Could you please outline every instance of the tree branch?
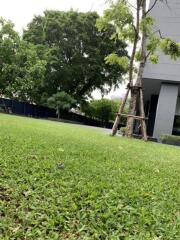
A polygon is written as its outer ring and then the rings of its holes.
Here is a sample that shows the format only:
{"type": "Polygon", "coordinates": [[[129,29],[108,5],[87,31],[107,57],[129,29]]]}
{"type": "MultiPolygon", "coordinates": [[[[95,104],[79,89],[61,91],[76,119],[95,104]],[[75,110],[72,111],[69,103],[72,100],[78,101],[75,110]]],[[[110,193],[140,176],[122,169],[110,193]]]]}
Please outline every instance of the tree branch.
{"type": "Polygon", "coordinates": [[[133,84],[133,69],[135,57],[136,52],[137,48],[137,46],[139,39],[140,22],[140,7],[138,3],[138,0],[137,2],[136,18],[136,27],[133,23],[133,27],[135,32],[135,36],[133,46],[132,53],[130,58],[129,73],[129,83],[130,85],[133,84]]]}
{"type": "Polygon", "coordinates": [[[158,31],[157,29],[154,33],[153,31],[153,34],[158,33],[159,33],[160,38],[163,39],[165,38],[163,37],[160,29],[158,31]]]}
{"type": "Polygon", "coordinates": [[[151,51],[149,51],[147,55],[145,56],[145,60],[146,62],[149,57],[151,53],[151,51]]]}
{"type": "Polygon", "coordinates": [[[127,4],[136,10],[137,10],[137,8],[127,0],[127,4]]]}
{"type": "Polygon", "coordinates": [[[151,7],[146,11],[145,15],[147,15],[155,6],[158,0],[155,0],[151,7]]]}
{"type": "MultiPolygon", "coordinates": [[[[152,6],[147,10],[145,15],[147,15],[155,6],[158,0],[154,0],[154,2],[152,6]]],[[[169,9],[168,2],[168,0],[159,0],[162,2],[166,1],[165,2],[165,3],[169,9]]]]}

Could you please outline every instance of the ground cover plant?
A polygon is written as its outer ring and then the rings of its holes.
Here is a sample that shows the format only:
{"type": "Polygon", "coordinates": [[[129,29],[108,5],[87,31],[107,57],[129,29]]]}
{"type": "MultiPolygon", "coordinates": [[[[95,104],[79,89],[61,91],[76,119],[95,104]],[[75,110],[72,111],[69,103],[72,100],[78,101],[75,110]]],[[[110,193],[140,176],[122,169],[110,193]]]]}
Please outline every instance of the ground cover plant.
{"type": "Polygon", "coordinates": [[[0,114],[0,226],[0,240],[19,239],[35,240],[76,239],[107,239],[111,240],[120,239],[150,240],[155,239],[171,240],[180,239],[180,190],[179,186],[180,166],[180,151],[178,147],[163,145],[118,137],[112,138],[103,130],[54,122],[0,114]]]}

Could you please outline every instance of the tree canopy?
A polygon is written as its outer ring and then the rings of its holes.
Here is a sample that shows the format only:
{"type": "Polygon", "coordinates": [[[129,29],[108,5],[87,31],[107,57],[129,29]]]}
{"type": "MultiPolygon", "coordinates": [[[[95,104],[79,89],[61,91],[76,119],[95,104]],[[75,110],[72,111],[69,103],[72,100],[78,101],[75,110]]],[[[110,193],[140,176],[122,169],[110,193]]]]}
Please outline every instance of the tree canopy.
{"type": "Polygon", "coordinates": [[[15,98],[26,101],[33,102],[37,102],[37,95],[38,87],[42,82],[44,77],[45,71],[46,61],[39,58],[36,47],[32,44],[22,40],[18,34],[14,29],[14,27],[12,23],[1,18],[0,23],[0,94],[7,97],[15,98]]]}
{"type": "Polygon", "coordinates": [[[14,31],[13,26],[13,24],[9,21],[5,21],[5,20],[1,18],[0,21],[0,93],[1,95],[7,93],[6,88],[11,82],[13,78],[12,75],[13,69],[13,65],[15,65],[15,52],[17,51],[18,47],[19,39],[20,41],[18,34],[14,31]]]}
{"type": "Polygon", "coordinates": [[[114,52],[119,56],[127,56],[127,51],[125,50],[126,44],[122,41],[117,40],[116,42],[112,41],[110,37],[114,31],[113,26],[109,25],[104,32],[99,32],[95,25],[99,16],[96,12],[80,13],[72,10],[68,12],[56,11],[45,11],[43,16],[36,16],[28,26],[23,35],[23,39],[37,46],[39,50],[39,55],[41,59],[47,61],[45,76],[42,87],[40,85],[42,100],[43,102],[53,94],[59,91],[64,91],[79,101],[91,95],[92,91],[99,88],[104,93],[108,88],[108,90],[122,82],[122,76],[126,71],[123,66],[110,66],[105,63],[104,58],[112,52],[114,52]]]}

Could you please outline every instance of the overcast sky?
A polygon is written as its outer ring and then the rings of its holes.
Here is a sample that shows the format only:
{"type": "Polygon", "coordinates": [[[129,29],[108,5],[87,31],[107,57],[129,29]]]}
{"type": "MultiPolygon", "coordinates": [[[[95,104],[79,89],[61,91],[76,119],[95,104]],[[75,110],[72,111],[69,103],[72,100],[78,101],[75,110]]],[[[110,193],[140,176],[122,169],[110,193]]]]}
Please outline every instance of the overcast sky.
{"type": "Polygon", "coordinates": [[[21,33],[22,33],[23,28],[25,28],[28,22],[29,23],[32,19],[34,15],[37,15],[42,14],[44,10],[49,9],[62,10],[66,11],[72,8],[76,10],[82,11],[84,12],[92,10],[96,11],[102,14],[103,11],[105,7],[105,0],[0,0],[0,16],[6,19],[8,19],[12,21],[15,25],[16,30],[21,33]]]}

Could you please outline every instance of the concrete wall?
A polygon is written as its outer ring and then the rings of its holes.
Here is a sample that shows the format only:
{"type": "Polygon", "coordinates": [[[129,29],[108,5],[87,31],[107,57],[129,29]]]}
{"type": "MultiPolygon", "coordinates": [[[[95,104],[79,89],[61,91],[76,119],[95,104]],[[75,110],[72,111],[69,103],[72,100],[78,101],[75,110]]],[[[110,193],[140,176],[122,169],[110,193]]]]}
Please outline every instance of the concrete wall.
{"type": "Polygon", "coordinates": [[[158,101],[156,116],[154,130],[153,137],[159,139],[162,134],[172,134],[173,127],[175,114],[177,101],[179,86],[179,84],[170,84],[162,83],[158,101]]]}
{"type": "MultiPolygon", "coordinates": [[[[156,31],[160,30],[163,37],[169,37],[173,39],[178,42],[180,42],[180,0],[168,0],[168,6],[160,1],[158,1],[156,5],[151,12],[151,15],[154,17],[155,21],[154,27],[154,31],[156,31]]],[[[159,53],[160,55],[158,64],[155,64],[147,63],[144,73],[144,78],[149,78],[153,80],[151,81],[154,81],[158,79],[162,79],[164,81],[176,81],[180,82],[180,60],[175,61],[170,59],[170,57],[163,55],[165,54],[159,53]]],[[[150,7],[154,2],[154,0],[150,0],[150,7]]]]}
{"type": "MultiPolygon", "coordinates": [[[[152,95],[159,95],[154,126],[153,137],[160,139],[159,138],[161,134],[172,134],[173,127],[175,114],[180,116],[180,99],[178,99],[178,94],[180,97],[180,92],[178,93],[180,81],[180,59],[176,61],[171,60],[169,56],[165,56],[160,50],[159,52],[159,60],[158,64],[152,64],[149,62],[146,64],[143,76],[144,82],[145,92],[144,90],[145,101],[149,101],[152,95]]],[[[180,43],[180,0],[168,0],[168,6],[164,3],[159,0],[153,9],[150,13],[155,20],[154,28],[154,32],[158,32],[160,30],[162,37],[169,37],[175,41],[180,43]]],[[[155,0],[150,0],[150,5],[151,7],[155,0]]]]}

